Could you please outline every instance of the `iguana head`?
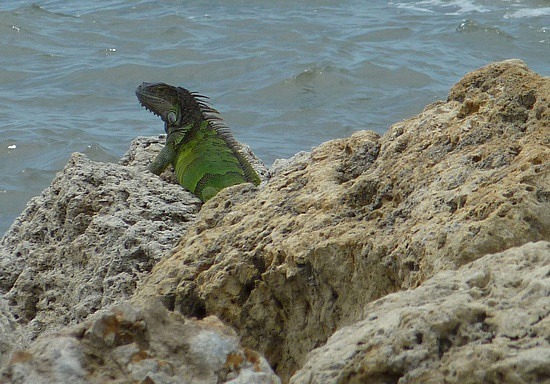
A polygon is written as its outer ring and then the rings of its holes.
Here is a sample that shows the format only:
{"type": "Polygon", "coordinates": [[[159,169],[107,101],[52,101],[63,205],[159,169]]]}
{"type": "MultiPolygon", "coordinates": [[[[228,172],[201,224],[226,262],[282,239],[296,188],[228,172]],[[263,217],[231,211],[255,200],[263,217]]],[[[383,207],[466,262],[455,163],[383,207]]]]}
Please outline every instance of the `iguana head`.
{"type": "Polygon", "coordinates": [[[170,127],[178,127],[190,124],[201,114],[201,108],[195,97],[198,96],[193,94],[186,89],[181,87],[176,87],[163,83],[143,83],[136,88],[136,95],[141,105],[154,114],[160,117],[166,124],[165,128],[168,133],[170,127]]]}

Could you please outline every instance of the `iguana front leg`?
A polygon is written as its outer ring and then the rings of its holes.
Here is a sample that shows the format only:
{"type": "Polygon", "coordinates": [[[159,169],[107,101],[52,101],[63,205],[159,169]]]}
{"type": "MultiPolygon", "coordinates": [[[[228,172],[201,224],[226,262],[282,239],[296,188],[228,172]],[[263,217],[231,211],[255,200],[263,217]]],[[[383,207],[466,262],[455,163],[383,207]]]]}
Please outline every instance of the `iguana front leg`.
{"type": "Polygon", "coordinates": [[[176,151],[174,147],[173,142],[167,142],[161,151],[156,157],[152,163],[148,167],[149,171],[157,175],[160,175],[170,163],[174,160],[176,155],[176,151]]]}

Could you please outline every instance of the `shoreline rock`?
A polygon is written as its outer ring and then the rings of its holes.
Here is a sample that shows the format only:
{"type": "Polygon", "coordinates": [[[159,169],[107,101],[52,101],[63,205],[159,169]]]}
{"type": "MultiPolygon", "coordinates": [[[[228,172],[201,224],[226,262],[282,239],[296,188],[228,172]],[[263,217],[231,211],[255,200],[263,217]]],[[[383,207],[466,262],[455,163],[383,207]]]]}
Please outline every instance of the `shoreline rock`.
{"type": "MultiPolygon", "coordinates": [[[[550,238],[550,80],[533,73],[520,60],[506,60],[469,73],[452,88],[447,101],[430,104],[419,115],[393,125],[383,137],[367,131],[353,133],[352,137],[330,141],[273,166],[268,179],[258,188],[244,184],[225,189],[201,207],[200,201],[171,181],[170,171],[160,178],[144,171],[145,164],[159,150],[161,138],[137,138],[120,164],[99,164],[77,153],[41,196],[34,198],[0,242],[0,334],[11,334],[0,343],[0,370],[6,379],[35,377],[31,362],[38,351],[57,353],[52,344],[69,342],[73,360],[86,354],[63,326],[72,324],[73,330],[102,320],[98,310],[113,311],[117,304],[137,313],[147,313],[148,303],[160,301],[170,311],[201,319],[214,315],[237,332],[241,345],[264,354],[283,382],[296,382],[326,374],[347,384],[358,380],[414,382],[419,377],[429,382],[430,376],[407,365],[419,347],[412,345],[410,354],[396,349],[395,359],[375,372],[366,368],[382,355],[362,357],[362,348],[354,350],[358,360],[348,359],[350,366],[335,363],[339,335],[347,333],[368,334],[363,326],[373,308],[395,297],[429,301],[428,289],[435,280],[477,267],[497,271],[486,259],[513,263],[514,258],[537,251],[545,268],[550,260],[547,242],[550,238]],[[485,256],[521,246],[505,256],[485,256]]],[[[529,370],[543,378],[549,340],[541,338],[535,346],[527,346],[524,353],[537,349],[539,361],[525,367],[518,377],[529,377],[529,370]]],[[[440,355],[418,360],[435,369],[433,379],[447,375],[440,355]]],[[[444,309],[458,318],[469,318],[459,307],[444,307],[434,292],[433,310],[444,309]]],[[[548,304],[543,301],[540,314],[538,334],[546,332],[548,325],[548,304]]],[[[459,345],[442,343],[448,356],[468,349],[468,342],[459,345]]],[[[494,360],[484,360],[472,370],[494,367],[494,360]]],[[[488,305],[481,296],[471,298],[474,308],[488,305]]],[[[515,383],[506,362],[500,363],[506,378],[515,383]]],[[[183,377],[179,373],[152,382],[160,383],[183,377]]],[[[396,343],[404,341],[398,325],[394,326],[396,343]]],[[[532,266],[516,272],[529,279],[532,266]]],[[[433,339],[423,353],[436,353],[433,339]]],[[[99,348],[96,352],[110,357],[113,350],[99,348]]],[[[131,368],[125,367],[118,377],[127,379],[131,368]]],[[[498,334],[503,326],[496,322],[491,330],[498,334]]],[[[465,324],[463,339],[474,329],[465,324]]],[[[227,382],[256,382],[243,377],[227,382]]],[[[277,382],[266,369],[266,382],[277,382]]],[[[517,327],[530,319],[521,316],[517,327]]],[[[541,285],[549,282],[537,275],[541,285]]]]}
{"type": "Polygon", "coordinates": [[[550,381],[550,344],[548,338],[550,334],[550,242],[530,243],[495,254],[485,256],[454,271],[441,271],[416,289],[394,293],[369,304],[364,309],[364,320],[340,329],[331,336],[325,345],[311,352],[305,366],[291,378],[291,384],[308,383],[406,383],[541,383],[550,381]]]}
{"type": "Polygon", "coordinates": [[[57,332],[43,334],[28,350],[15,352],[0,379],[2,382],[19,383],[151,383],[179,384],[184,383],[241,383],[276,384],[281,383],[265,359],[257,353],[239,345],[239,338],[233,329],[224,325],[214,315],[201,320],[187,319],[177,313],[169,312],[158,302],[144,303],[140,306],[133,306],[123,302],[106,310],[100,310],[85,322],[57,332]]]}
{"type": "Polygon", "coordinates": [[[32,339],[42,332],[78,322],[105,306],[133,295],[138,279],[149,272],[162,255],[166,254],[192,221],[200,208],[201,201],[177,185],[164,182],[157,177],[134,167],[91,161],[81,154],[73,154],[66,167],[40,196],[33,198],[0,242],[0,288],[18,322],[26,327],[32,339]]]}

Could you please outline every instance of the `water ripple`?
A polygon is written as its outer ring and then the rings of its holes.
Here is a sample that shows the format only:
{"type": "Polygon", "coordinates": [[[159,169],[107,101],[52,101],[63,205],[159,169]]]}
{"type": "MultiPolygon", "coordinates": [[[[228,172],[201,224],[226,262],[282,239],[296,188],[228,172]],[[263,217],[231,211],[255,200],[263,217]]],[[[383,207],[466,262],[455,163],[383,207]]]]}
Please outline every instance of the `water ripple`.
{"type": "Polygon", "coordinates": [[[547,72],[550,43],[547,20],[550,13],[547,0],[462,0],[372,1],[347,0],[336,3],[328,0],[299,2],[230,0],[216,4],[199,1],[110,0],[88,1],[49,0],[44,2],[4,0],[0,11],[2,62],[0,83],[0,234],[4,231],[31,196],[39,194],[75,150],[101,161],[112,161],[123,154],[132,138],[139,135],[154,135],[163,131],[161,121],[141,109],[134,96],[134,88],[143,81],[161,81],[181,85],[209,96],[239,140],[248,143],[267,164],[330,139],[345,136],[356,130],[370,129],[383,133],[392,123],[419,112],[426,104],[446,97],[449,87],[467,72],[490,62],[515,56],[524,59],[535,71],[547,72]]]}

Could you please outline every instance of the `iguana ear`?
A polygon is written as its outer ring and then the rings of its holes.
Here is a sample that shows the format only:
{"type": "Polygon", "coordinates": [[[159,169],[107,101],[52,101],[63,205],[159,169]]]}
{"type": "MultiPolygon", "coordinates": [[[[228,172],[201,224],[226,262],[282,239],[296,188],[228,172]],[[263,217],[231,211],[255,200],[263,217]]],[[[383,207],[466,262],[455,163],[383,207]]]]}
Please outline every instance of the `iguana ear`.
{"type": "Polygon", "coordinates": [[[175,112],[171,111],[167,114],[167,121],[170,125],[174,125],[177,121],[177,117],[175,112]]]}

